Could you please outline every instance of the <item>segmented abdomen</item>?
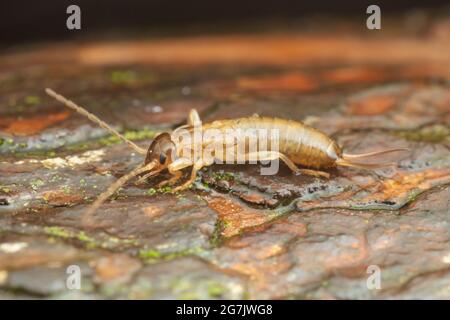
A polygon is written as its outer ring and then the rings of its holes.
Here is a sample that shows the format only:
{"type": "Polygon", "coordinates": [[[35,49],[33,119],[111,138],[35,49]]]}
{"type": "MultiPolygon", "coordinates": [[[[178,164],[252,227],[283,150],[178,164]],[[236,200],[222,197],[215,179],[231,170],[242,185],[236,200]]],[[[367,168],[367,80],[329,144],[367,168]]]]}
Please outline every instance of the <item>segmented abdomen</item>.
{"type": "Polygon", "coordinates": [[[258,145],[249,145],[250,141],[245,134],[237,135],[239,142],[244,144],[246,152],[252,148],[261,151],[278,151],[288,157],[295,163],[303,166],[315,168],[325,168],[335,166],[335,160],[341,155],[341,150],[333,140],[323,133],[300,122],[276,118],[258,117],[253,117],[215,121],[211,123],[203,125],[203,130],[213,129],[220,130],[225,137],[228,128],[238,132],[245,132],[248,130],[263,129],[267,131],[267,135],[265,143],[260,137],[258,145]],[[274,132],[278,132],[278,143],[274,140],[277,136],[274,132]]]}

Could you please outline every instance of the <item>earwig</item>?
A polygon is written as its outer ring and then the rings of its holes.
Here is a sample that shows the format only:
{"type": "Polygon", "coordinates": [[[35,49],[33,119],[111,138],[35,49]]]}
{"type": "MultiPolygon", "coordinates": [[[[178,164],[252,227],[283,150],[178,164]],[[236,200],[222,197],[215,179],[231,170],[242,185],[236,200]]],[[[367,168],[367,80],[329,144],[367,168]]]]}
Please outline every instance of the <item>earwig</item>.
{"type": "MultiPolygon", "coordinates": [[[[202,146],[192,146],[184,144],[176,139],[176,134],[183,129],[193,135],[194,129],[207,130],[216,130],[225,134],[226,130],[233,129],[252,129],[279,130],[277,151],[270,148],[275,144],[270,137],[266,149],[250,151],[249,141],[242,141],[245,146],[244,156],[247,161],[255,161],[282,160],[294,173],[310,175],[316,177],[329,178],[329,173],[318,170],[342,166],[364,169],[374,169],[393,165],[394,163],[381,162],[373,163],[366,161],[378,156],[407,151],[408,149],[399,148],[372,152],[361,154],[345,154],[335,141],[320,131],[297,121],[255,116],[226,120],[219,120],[203,125],[195,108],[190,111],[187,124],[177,128],[171,133],[165,132],[156,136],[147,151],[133,143],[107,124],[81,107],[50,89],[46,89],[46,93],[65,105],[86,117],[126,143],[139,154],[146,155],[144,163],[120,178],[98,197],[85,213],[84,218],[89,217],[95,210],[121,187],[130,180],[142,174],[137,183],[142,183],[151,177],[158,175],[161,171],[166,170],[173,176],[169,179],[162,182],[157,186],[174,185],[181,179],[183,169],[191,167],[191,173],[189,179],[171,190],[175,192],[187,189],[195,181],[198,170],[215,163],[210,159],[206,159],[202,156],[192,158],[192,150],[197,147],[203,149],[214,141],[202,141],[202,146]],[[299,168],[298,165],[309,168],[299,168]]],[[[214,158],[223,160],[224,153],[214,154],[214,158]]],[[[245,138],[237,137],[238,141],[245,138]]]]}

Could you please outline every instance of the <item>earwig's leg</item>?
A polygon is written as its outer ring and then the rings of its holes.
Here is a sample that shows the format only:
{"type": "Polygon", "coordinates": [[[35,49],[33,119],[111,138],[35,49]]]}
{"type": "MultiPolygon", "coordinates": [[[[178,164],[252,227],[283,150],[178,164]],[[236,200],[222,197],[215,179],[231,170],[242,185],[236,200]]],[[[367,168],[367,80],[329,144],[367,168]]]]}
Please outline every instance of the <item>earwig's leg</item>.
{"type": "Polygon", "coordinates": [[[97,124],[102,128],[106,130],[110,133],[114,135],[126,143],[137,152],[140,154],[147,155],[147,150],[140,147],[125,137],[113,128],[111,127],[103,121],[93,114],[89,112],[80,106],[79,106],[72,101],[59,94],[58,94],[51,89],[45,89],[46,93],[60,102],[84,116],[93,122],[97,124]]]}
{"type": "Polygon", "coordinates": [[[306,169],[301,169],[296,166],[296,164],[285,155],[279,152],[273,151],[261,151],[248,154],[249,160],[272,160],[279,159],[283,161],[293,172],[305,174],[317,177],[322,177],[329,178],[329,174],[325,172],[321,171],[306,169]]]}
{"type": "Polygon", "coordinates": [[[198,162],[194,164],[192,169],[190,178],[186,182],[179,186],[173,189],[173,192],[181,191],[186,189],[195,181],[197,174],[197,173],[200,169],[206,165],[202,162],[198,162]]]}
{"type": "Polygon", "coordinates": [[[161,182],[157,185],[158,188],[166,186],[170,186],[176,183],[182,176],[182,171],[176,171],[172,173],[173,175],[174,176],[169,179],[161,182]]]}
{"type": "Polygon", "coordinates": [[[190,159],[186,158],[180,158],[169,164],[167,168],[169,172],[169,173],[173,175],[173,177],[167,180],[163,181],[158,184],[158,188],[166,185],[172,185],[181,178],[182,174],[181,170],[188,167],[193,165],[192,161],[190,159]]]}
{"type": "Polygon", "coordinates": [[[140,185],[144,183],[148,178],[157,174],[163,170],[161,169],[162,170],[158,170],[149,172],[143,176],[140,177],[135,183],[135,185],[140,185]]]}
{"type": "Polygon", "coordinates": [[[287,156],[281,153],[279,153],[279,157],[293,172],[298,173],[304,174],[316,177],[321,177],[328,178],[330,177],[329,173],[317,170],[305,169],[301,169],[296,166],[287,156]]]}
{"type": "Polygon", "coordinates": [[[191,109],[189,113],[187,124],[191,126],[199,126],[203,123],[202,122],[198,113],[196,109],[191,109]]]}
{"type": "Polygon", "coordinates": [[[304,174],[316,177],[330,178],[330,174],[329,173],[317,170],[305,169],[299,169],[298,173],[304,174]]]}
{"type": "Polygon", "coordinates": [[[177,171],[179,171],[183,169],[193,165],[192,161],[190,159],[186,158],[178,158],[178,159],[169,164],[167,168],[170,173],[173,174],[177,171]]]}

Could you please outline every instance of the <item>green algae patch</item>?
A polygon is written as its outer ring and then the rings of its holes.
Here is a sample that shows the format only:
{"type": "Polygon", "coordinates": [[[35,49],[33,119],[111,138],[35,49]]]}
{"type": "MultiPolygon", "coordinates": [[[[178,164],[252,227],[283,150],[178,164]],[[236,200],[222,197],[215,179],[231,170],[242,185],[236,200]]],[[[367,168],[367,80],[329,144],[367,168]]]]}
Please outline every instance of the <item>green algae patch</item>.
{"type": "Polygon", "coordinates": [[[233,173],[227,172],[214,172],[212,175],[213,178],[218,181],[234,181],[235,178],[233,173]]]}
{"type": "Polygon", "coordinates": [[[44,185],[45,185],[45,183],[42,179],[36,178],[38,179],[34,179],[30,181],[30,187],[35,191],[37,190],[44,185]]]}
{"type": "Polygon", "coordinates": [[[41,101],[40,97],[38,96],[30,95],[26,97],[25,96],[24,102],[28,105],[35,105],[40,103],[41,101]]]}
{"type": "Polygon", "coordinates": [[[96,239],[82,231],[74,231],[66,229],[62,227],[56,226],[50,226],[44,228],[44,233],[52,237],[61,239],[66,240],[71,240],[78,241],[89,249],[99,248],[106,249],[112,249],[116,248],[120,246],[138,246],[139,242],[134,239],[120,239],[115,237],[107,236],[103,239],[96,239]]]}
{"type": "Polygon", "coordinates": [[[223,236],[222,238],[222,233],[223,231],[226,227],[226,222],[222,221],[223,220],[218,219],[215,225],[214,230],[209,240],[210,244],[215,248],[220,247],[224,240],[223,236]]]}
{"type": "Polygon", "coordinates": [[[423,142],[432,142],[437,143],[445,141],[450,141],[450,126],[447,126],[439,124],[434,124],[436,125],[427,126],[418,130],[398,131],[395,133],[399,136],[405,139],[410,141],[423,142]]]}
{"type": "MultiPolygon", "coordinates": [[[[97,139],[73,144],[67,146],[66,149],[70,151],[82,151],[99,147],[105,147],[117,144],[122,143],[122,140],[115,136],[111,135],[97,139]]],[[[124,137],[129,140],[136,141],[149,139],[153,139],[156,134],[156,130],[146,129],[140,130],[129,130],[122,133],[124,137]]]]}
{"type": "Polygon", "coordinates": [[[12,192],[12,188],[9,186],[4,185],[0,185],[0,193],[7,194],[11,193],[12,192]]]}
{"type": "Polygon", "coordinates": [[[85,232],[81,231],[77,232],[73,232],[65,229],[61,227],[53,226],[49,227],[45,227],[44,230],[45,233],[53,237],[64,239],[70,239],[77,240],[81,242],[87,246],[89,248],[94,248],[99,246],[99,245],[92,237],[88,236],[85,232]]]}
{"type": "Polygon", "coordinates": [[[166,261],[191,255],[200,254],[205,250],[199,246],[194,248],[189,248],[185,250],[180,251],[168,252],[159,251],[155,249],[141,249],[138,254],[138,257],[143,261],[148,264],[152,264],[161,261],[166,261]]]}
{"type": "Polygon", "coordinates": [[[207,283],[207,290],[209,297],[214,298],[219,298],[223,296],[226,292],[227,291],[225,287],[220,283],[216,282],[211,282],[207,283]]]}
{"type": "Polygon", "coordinates": [[[54,226],[50,226],[52,227],[45,227],[44,230],[46,234],[56,237],[66,239],[70,238],[71,236],[70,232],[60,227],[54,226]]]}
{"type": "Polygon", "coordinates": [[[173,188],[170,186],[163,186],[165,187],[157,188],[149,188],[147,192],[147,195],[151,196],[157,194],[169,194],[173,193],[173,188]]]}
{"type": "Polygon", "coordinates": [[[114,84],[122,85],[123,84],[127,85],[135,83],[138,79],[136,72],[129,70],[116,70],[111,72],[109,77],[111,82],[114,84]]]}

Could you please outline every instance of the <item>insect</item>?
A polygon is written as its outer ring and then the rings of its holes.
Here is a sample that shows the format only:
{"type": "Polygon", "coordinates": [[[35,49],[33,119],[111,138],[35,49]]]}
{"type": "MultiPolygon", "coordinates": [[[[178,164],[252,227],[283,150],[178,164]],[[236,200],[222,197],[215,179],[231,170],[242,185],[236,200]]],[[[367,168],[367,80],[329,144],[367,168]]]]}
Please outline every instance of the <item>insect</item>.
{"type": "MultiPolygon", "coordinates": [[[[247,140],[241,141],[244,146],[243,153],[246,161],[255,161],[282,160],[294,173],[310,175],[316,177],[329,178],[329,173],[319,170],[341,166],[369,169],[392,165],[394,163],[367,163],[365,160],[391,153],[407,151],[407,149],[391,149],[361,154],[345,154],[337,143],[325,134],[300,122],[276,118],[254,116],[236,119],[214,121],[203,125],[195,108],[191,110],[188,117],[187,124],[175,129],[172,133],[164,132],[157,135],[147,150],[141,148],[91,113],[50,89],[46,89],[46,93],[65,105],[83,115],[126,143],[139,154],[145,155],[145,161],[140,165],[120,178],[98,197],[86,211],[86,215],[91,214],[116,191],[128,181],[135,177],[140,176],[137,183],[143,183],[149,178],[156,176],[166,169],[172,177],[162,182],[157,186],[174,185],[183,177],[182,170],[191,166],[191,176],[180,185],[172,189],[173,193],[187,188],[194,182],[198,171],[202,168],[213,164],[215,159],[222,159],[226,152],[217,152],[206,158],[202,152],[195,157],[193,150],[199,147],[202,151],[206,146],[216,143],[223,145],[223,141],[212,138],[202,140],[200,147],[193,144],[194,138],[188,142],[181,142],[174,137],[181,130],[185,130],[189,135],[193,135],[195,130],[202,132],[213,130],[223,133],[231,129],[246,129],[257,128],[271,130],[276,129],[279,133],[276,141],[269,137],[264,149],[260,147],[261,141],[257,141],[257,150],[253,151],[247,140]],[[275,151],[274,145],[278,146],[275,151]]],[[[237,140],[245,138],[238,136],[237,140]]]]}

